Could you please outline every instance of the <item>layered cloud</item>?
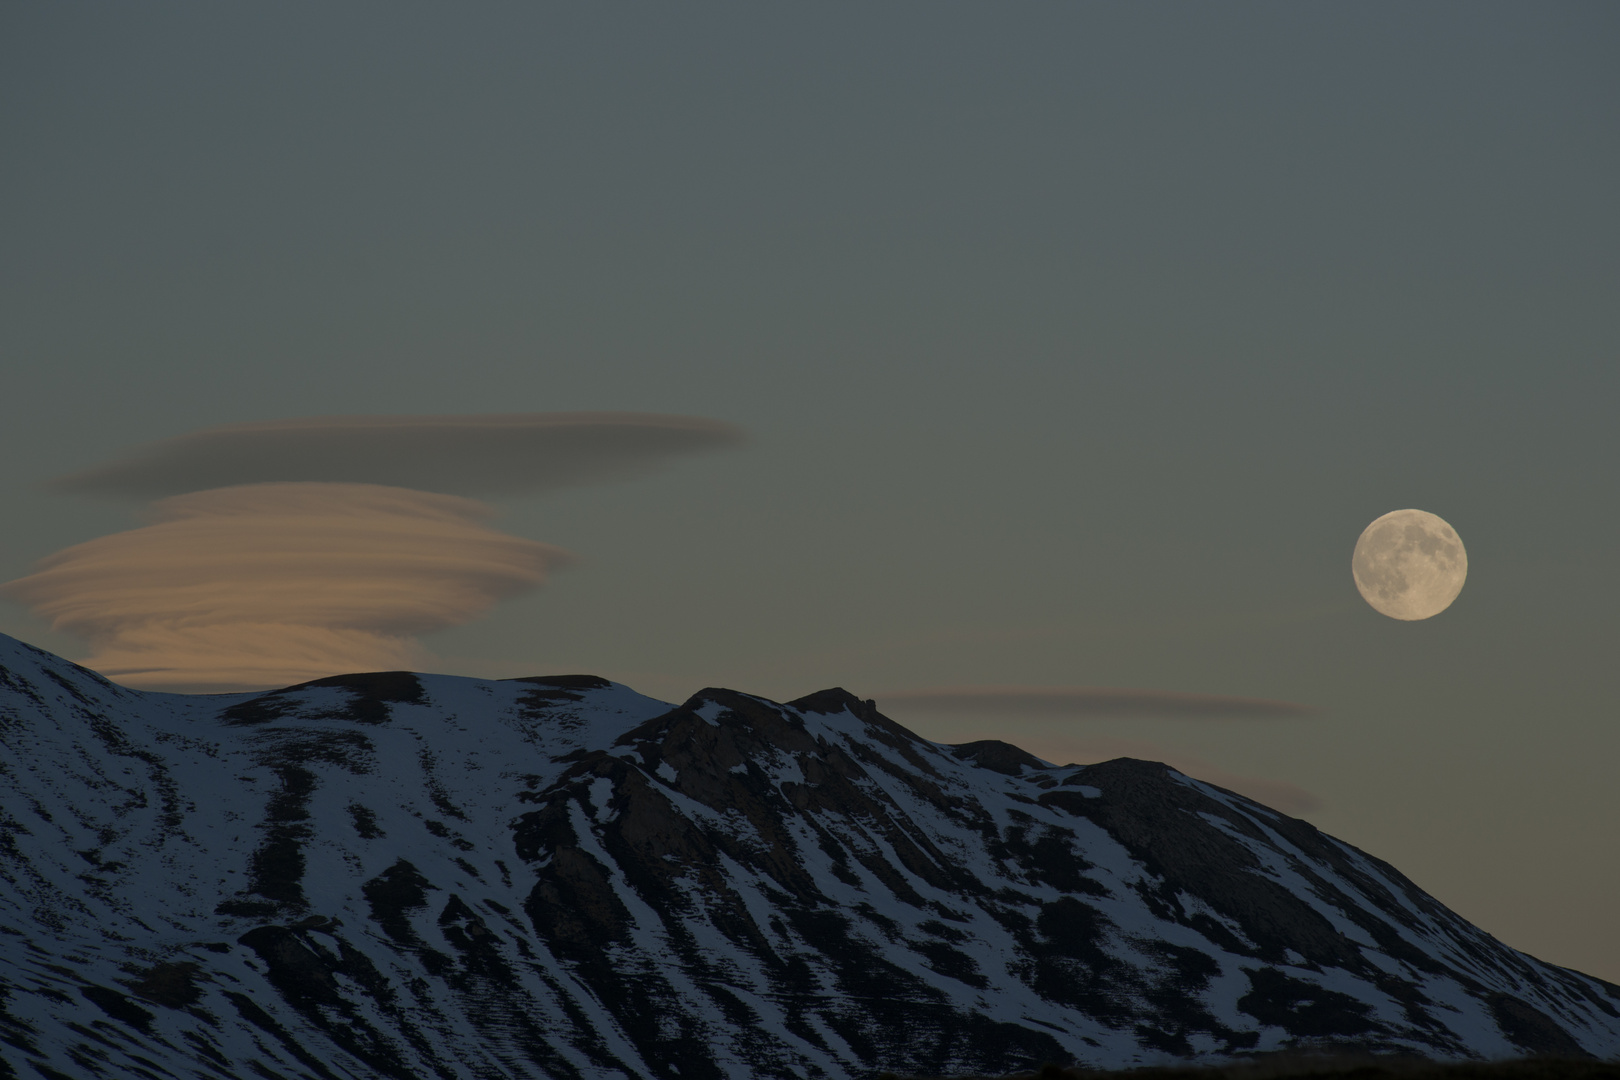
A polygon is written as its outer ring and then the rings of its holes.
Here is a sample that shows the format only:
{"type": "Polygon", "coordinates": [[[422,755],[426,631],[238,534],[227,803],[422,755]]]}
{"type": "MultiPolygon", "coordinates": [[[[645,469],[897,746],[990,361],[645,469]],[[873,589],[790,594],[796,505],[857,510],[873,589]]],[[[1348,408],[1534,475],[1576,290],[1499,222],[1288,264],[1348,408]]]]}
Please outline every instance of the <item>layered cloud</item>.
{"type": "Polygon", "coordinates": [[[1268,699],[1123,688],[1010,686],[930,687],[884,694],[878,699],[881,707],[911,713],[989,715],[1012,717],[1181,717],[1198,718],[1299,717],[1313,714],[1317,710],[1302,704],[1268,699]]]}
{"type": "Polygon", "coordinates": [[[33,574],[0,586],[0,593],[27,606],[58,628],[82,635],[94,649],[84,664],[124,684],[149,689],[224,690],[272,687],[342,672],[424,667],[429,660],[415,636],[468,622],[502,599],[539,586],[570,555],[558,548],[502,533],[485,525],[491,508],[467,498],[371,484],[306,482],[256,484],[195,492],[162,500],[152,507],[153,524],[70,547],[42,561],[33,574]]]}
{"type": "Polygon", "coordinates": [[[294,481],[365,483],[467,495],[517,494],[634,477],[673,457],[740,443],[743,434],[735,426],[709,419],[664,414],[581,412],[456,416],[361,416],[301,418],[210,427],[139,447],[110,462],[51,482],[58,491],[142,498],[153,498],[236,485],[294,481]]]}
{"type": "Polygon", "coordinates": [[[519,494],[635,477],[672,458],[741,442],[740,428],[704,418],[644,413],[531,413],[498,415],[317,417],[214,426],[136,448],[107,463],[50,483],[53,490],[159,501],[152,507],[153,524],[72,547],[43,560],[31,575],[0,586],[0,594],[26,605],[58,629],[84,636],[94,651],[83,663],[120,682],[147,689],[230,690],[271,687],[344,672],[432,666],[416,636],[468,622],[505,597],[536,587],[570,556],[560,549],[501,533],[484,524],[490,508],[461,496],[519,494]]]}

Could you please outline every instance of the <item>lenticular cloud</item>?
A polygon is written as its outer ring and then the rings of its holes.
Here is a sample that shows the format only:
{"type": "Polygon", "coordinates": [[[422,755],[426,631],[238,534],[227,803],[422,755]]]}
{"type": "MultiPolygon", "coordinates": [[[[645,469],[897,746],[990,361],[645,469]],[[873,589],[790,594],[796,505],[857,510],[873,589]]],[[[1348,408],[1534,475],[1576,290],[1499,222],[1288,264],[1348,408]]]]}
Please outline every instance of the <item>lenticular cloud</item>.
{"type": "Polygon", "coordinates": [[[107,463],[50,482],[53,490],[103,496],[152,498],[199,490],[266,482],[311,481],[378,484],[478,496],[522,494],[634,478],[680,456],[736,445],[743,438],[740,429],[721,421],[669,414],[578,412],[517,414],[311,417],[232,424],[202,429],[138,447],[107,463]]]}
{"type": "Polygon", "coordinates": [[[502,598],[537,587],[568,553],[483,526],[490,508],[459,496],[531,493],[639,476],[678,456],[738,444],[743,433],[732,425],[704,418],[644,413],[530,413],[526,414],[316,417],[223,425],[161,440],[49,485],[56,490],[128,498],[155,498],[155,524],[71,547],[42,561],[31,575],[0,586],[0,594],[27,605],[58,628],[87,637],[94,651],[83,663],[115,680],[138,688],[215,691],[264,688],[354,671],[428,667],[432,661],[415,636],[471,621],[502,598]]]}
{"type": "Polygon", "coordinates": [[[123,684],[141,688],[211,691],[273,687],[343,672],[424,667],[430,660],[415,636],[471,621],[503,598],[543,585],[548,570],[570,560],[566,551],[488,528],[489,506],[466,498],[371,484],[296,482],[241,485],[170,497],[153,504],[154,524],[75,545],[43,560],[34,573],[0,587],[1,594],[27,605],[57,628],[85,636],[94,651],[84,664],[123,684]]]}

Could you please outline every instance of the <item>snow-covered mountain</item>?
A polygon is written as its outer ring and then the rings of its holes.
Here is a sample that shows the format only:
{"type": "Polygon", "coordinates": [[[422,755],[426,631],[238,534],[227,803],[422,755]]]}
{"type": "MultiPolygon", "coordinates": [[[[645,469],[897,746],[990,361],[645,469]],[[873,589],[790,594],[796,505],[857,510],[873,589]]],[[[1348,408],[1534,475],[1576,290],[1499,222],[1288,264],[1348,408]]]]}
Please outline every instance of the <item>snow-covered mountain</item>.
{"type": "Polygon", "coordinates": [[[1051,1060],[1107,1065],[1238,1054],[1324,1041],[1450,1057],[1555,1054],[1620,1057],[1620,988],[1516,953],[1454,915],[1383,863],[1282,814],[1149,761],[1053,767],[1001,742],[950,747],[921,739],[839,689],[783,703],[710,689],[675,707],[588,675],[503,681],[394,673],[342,676],[264,694],[189,696],[134,692],[9,638],[0,638],[0,1054],[3,1076],[188,1078],[845,1077],[890,1070],[928,1074],[1010,1071],[1051,1060]]]}

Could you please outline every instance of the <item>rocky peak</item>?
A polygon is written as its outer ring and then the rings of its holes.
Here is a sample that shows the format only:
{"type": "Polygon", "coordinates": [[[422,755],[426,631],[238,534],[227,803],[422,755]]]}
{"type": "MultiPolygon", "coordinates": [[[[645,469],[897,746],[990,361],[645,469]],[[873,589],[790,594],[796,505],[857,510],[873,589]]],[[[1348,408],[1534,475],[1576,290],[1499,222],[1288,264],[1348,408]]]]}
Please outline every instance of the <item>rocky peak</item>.
{"type": "Polygon", "coordinates": [[[1052,766],[1006,743],[932,744],[839,688],[784,703],[713,687],[674,707],[586,674],[491,682],[395,671],[334,677],[260,694],[188,696],[132,692],[22,644],[0,639],[0,1034],[12,1059],[45,1076],[266,1075],[337,1077],[838,1077],[886,1070],[932,1075],[1010,1072],[1050,1060],[1114,1066],[1330,1045],[1448,1057],[1620,1053],[1620,989],[1514,952],[1454,915],[1385,864],[1287,816],[1149,761],[1052,766]]]}

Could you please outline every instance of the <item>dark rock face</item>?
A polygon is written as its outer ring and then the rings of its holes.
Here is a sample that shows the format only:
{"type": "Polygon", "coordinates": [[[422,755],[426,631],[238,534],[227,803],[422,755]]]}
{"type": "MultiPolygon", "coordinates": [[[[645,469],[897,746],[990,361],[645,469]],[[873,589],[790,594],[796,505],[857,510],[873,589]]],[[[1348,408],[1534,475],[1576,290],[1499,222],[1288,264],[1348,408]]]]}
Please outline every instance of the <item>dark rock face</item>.
{"type": "Polygon", "coordinates": [[[107,1077],[784,1077],[1011,1072],[1051,1060],[1109,1066],[1331,1044],[1448,1057],[1620,1055],[1620,988],[1517,954],[1457,918],[1388,866],[1277,812],[1146,761],[1056,768],[1002,742],[946,747],[920,739],[840,689],[782,704],[713,688],[674,708],[588,675],[491,682],[390,672],[336,677],[264,694],[187,697],[132,692],[6,638],[0,663],[0,1075],[107,1077]]]}

